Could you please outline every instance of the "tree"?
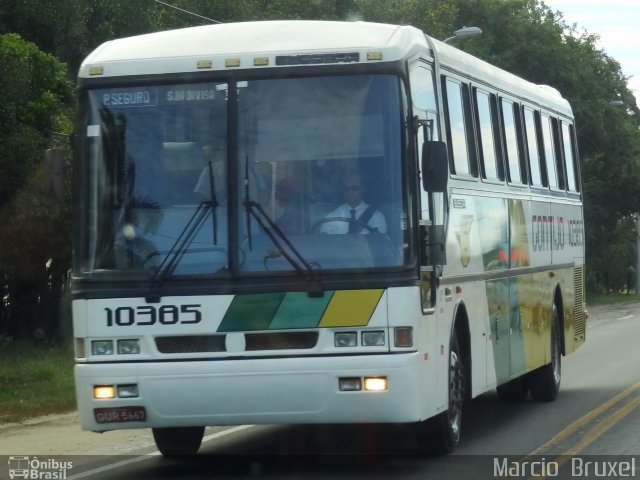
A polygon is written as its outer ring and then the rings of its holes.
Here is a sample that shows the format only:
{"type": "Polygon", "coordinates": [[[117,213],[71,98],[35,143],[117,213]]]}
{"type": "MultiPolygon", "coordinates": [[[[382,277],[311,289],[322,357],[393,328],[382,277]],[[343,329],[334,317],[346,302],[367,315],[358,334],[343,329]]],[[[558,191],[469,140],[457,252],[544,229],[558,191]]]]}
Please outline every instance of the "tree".
{"type": "Polygon", "coordinates": [[[4,70],[0,80],[0,279],[9,277],[11,302],[16,331],[25,333],[28,321],[38,317],[33,309],[38,307],[49,278],[46,265],[49,260],[60,266],[58,277],[68,268],[70,255],[69,201],[62,204],[52,201],[47,195],[48,179],[44,172],[42,159],[45,148],[50,145],[52,132],[62,130],[70,131],[73,91],[64,66],[52,56],[39,50],[35,44],[26,41],[16,34],[0,35],[0,62],[4,70]]]}
{"type": "Polygon", "coordinates": [[[640,207],[630,199],[640,198],[640,132],[638,128],[639,110],[618,62],[596,47],[598,37],[565,23],[561,14],[553,11],[539,0],[453,0],[457,13],[452,29],[464,25],[479,25],[483,30],[483,36],[458,41],[456,45],[477,56],[533,82],[553,86],[571,103],[575,115],[582,172],[586,238],[587,267],[593,281],[590,286],[600,283],[604,288],[615,288],[611,278],[624,278],[626,269],[634,264],[633,257],[625,257],[624,262],[611,261],[605,252],[635,251],[635,223],[628,220],[640,207]],[[622,100],[626,108],[615,110],[608,105],[611,100],[622,100]]]}
{"type": "Polygon", "coordinates": [[[0,63],[3,68],[3,73],[0,77],[0,208],[18,191],[35,165],[41,160],[41,155],[48,142],[50,130],[62,116],[69,115],[73,96],[72,86],[66,77],[66,68],[52,56],[41,51],[35,44],[25,41],[16,34],[0,35],[0,63]]]}

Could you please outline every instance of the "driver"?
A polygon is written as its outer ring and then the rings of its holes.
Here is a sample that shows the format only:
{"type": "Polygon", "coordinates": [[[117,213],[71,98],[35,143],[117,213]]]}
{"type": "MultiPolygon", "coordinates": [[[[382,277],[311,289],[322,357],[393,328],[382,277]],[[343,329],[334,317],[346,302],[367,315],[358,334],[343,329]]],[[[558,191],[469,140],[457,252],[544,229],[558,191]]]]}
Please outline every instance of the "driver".
{"type": "Polygon", "coordinates": [[[342,186],[345,197],[345,202],[333,211],[327,214],[326,220],[336,218],[336,221],[327,221],[320,226],[320,233],[338,234],[373,233],[371,232],[386,233],[387,229],[385,218],[381,212],[363,201],[364,187],[361,176],[356,173],[350,173],[345,175],[342,181],[342,186]]]}

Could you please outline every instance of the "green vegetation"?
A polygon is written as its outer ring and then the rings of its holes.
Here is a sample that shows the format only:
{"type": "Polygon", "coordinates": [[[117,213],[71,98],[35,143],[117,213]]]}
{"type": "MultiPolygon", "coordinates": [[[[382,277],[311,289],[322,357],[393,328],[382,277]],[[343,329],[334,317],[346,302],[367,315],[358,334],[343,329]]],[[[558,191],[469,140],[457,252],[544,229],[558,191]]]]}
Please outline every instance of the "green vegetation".
{"type": "Polygon", "coordinates": [[[588,306],[609,305],[618,303],[629,302],[636,302],[640,300],[640,296],[633,291],[629,293],[620,292],[614,293],[592,293],[588,294],[587,299],[588,306]]]}
{"type": "Polygon", "coordinates": [[[43,345],[35,345],[23,342],[0,344],[0,424],[20,421],[35,416],[72,411],[76,408],[73,374],[73,350],[68,347],[43,345]]]}

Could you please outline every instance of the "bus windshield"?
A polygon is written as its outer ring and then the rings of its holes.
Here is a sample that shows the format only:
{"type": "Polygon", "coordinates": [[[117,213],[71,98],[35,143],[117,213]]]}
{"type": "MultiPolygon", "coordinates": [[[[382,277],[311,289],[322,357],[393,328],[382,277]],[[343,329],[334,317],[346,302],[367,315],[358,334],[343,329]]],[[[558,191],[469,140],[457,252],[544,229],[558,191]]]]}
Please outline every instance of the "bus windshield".
{"type": "Polygon", "coordinates": [[[163,277],[199,275],[254,275],[266,272],[294,272],[297,266],[287,259],[292,248],[305,264],[318,271],[400,267],[409,259],[408,193],[403,187],[403,117],[399,78],[391,75],[344,75],[200,83],[162,84],[93,89],[86,93],[86,125],[82,125],[87,161],[83,168],[82,197],[87,199],[78,272],[85,275],[137,273],[149,277],[163,270],[163,277]]]}

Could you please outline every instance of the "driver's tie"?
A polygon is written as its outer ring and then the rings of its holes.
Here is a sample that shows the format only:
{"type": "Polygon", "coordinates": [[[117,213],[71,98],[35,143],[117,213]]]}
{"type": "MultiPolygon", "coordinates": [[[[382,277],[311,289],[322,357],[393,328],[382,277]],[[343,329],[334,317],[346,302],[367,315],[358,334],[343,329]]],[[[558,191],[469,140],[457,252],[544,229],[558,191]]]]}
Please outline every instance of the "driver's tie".
{"type": "Polygon", "coordinates": [[[353,234],[357,233],[356,213],[356,209],[351,209],[350,212],[351,216],[351,220],[349,223],[349,227],[348,232],[349,234],[353,234]]]}

